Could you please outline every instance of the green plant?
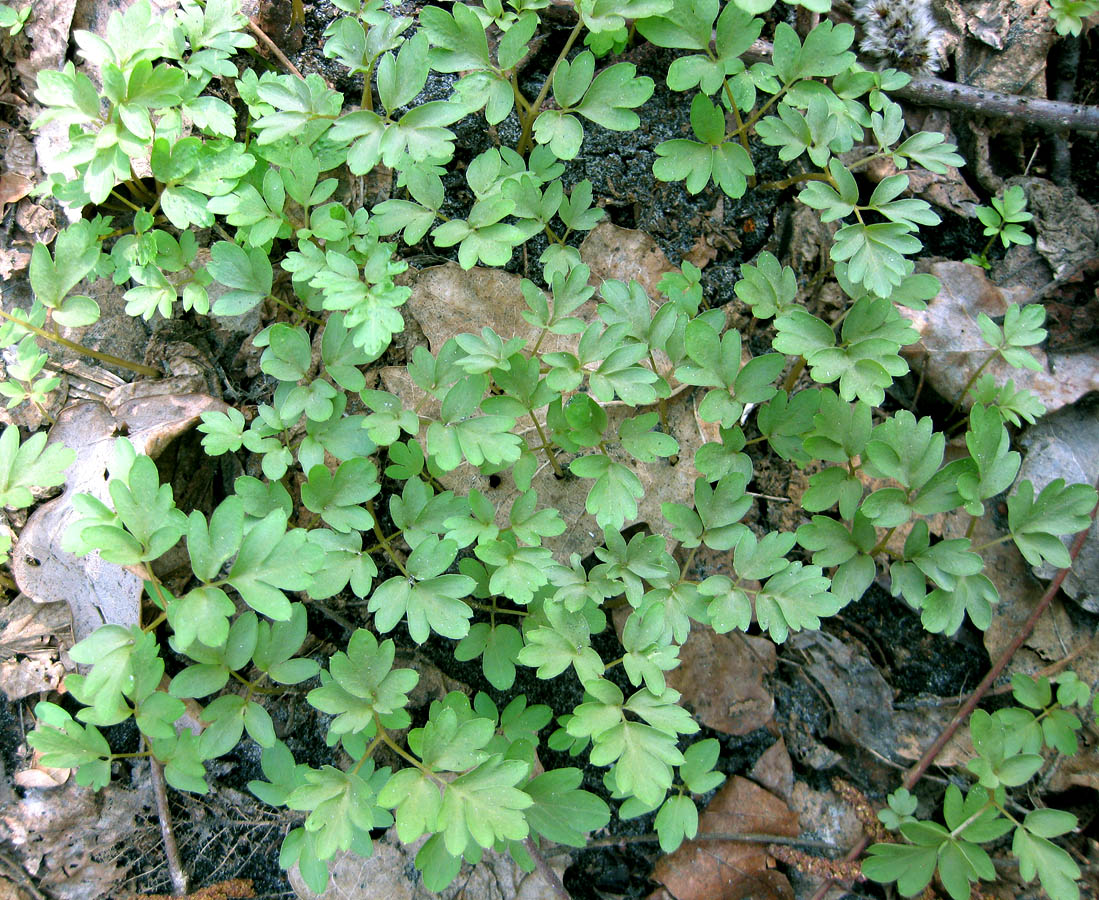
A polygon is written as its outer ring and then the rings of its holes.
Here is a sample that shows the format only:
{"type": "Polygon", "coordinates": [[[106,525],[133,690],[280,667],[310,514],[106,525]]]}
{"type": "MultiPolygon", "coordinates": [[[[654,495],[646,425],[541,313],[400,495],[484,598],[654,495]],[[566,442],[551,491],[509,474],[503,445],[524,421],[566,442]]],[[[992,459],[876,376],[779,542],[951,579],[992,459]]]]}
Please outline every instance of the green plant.
{"type": "Polygon", "coordinates": [[[1094,0],[1051,0],[1050,16],[1054,19],[1057,32],[1062,35],[1080,36],[1083,26],[1083,20],[1099,11],[1099,4],[1094,0]]]}
{"type": "MultiPolygon", "coordinates": [[[[79,783],[102,787],[118,758],[99,729],[134,718],[150,756],[177,790],[208,791],[204,765],[248,738],[263,748],[258,798],[303,813],[284,841],[280,860],[322,891],[337,851],[371,852],[370,830],[393,823],[406,843],[430,834],[415,862],[434,890],[494,846],[530,869],[541,838],[579,847],[611,814],[572,766],[534,774],[541,731],[557,716],[546,746],[605,767],[604,786],[624,817],[651,813],[666,852],[698,831],[693,799],[719,785],[717,743],[689,739],[699,728],[664,679],[696,622],[723,632],[759,627],[779,643],[860,597],[880,573],[932,632],[954,632],[966,617],[984,629],[998,596],[970,537],[932,541],[927,517],[960,509],[974,518],[1014,483],[1020,462],[1006,426],[1045,411],[1032,393],[975,376],[964,457],[945,463],[946,438],[930,418],[881,410],[888,388],[909,369],[899,352],[919,337],[897,306],[921,309],[940,287],[910,260],[937,216],[898,173],[867,189],[854,174],[878,158],[939,171],[963,161],[939,133],[909,133],[889,92],[909,76],[860,68],[851,50],[853,28],[824,21],[804,37],[779,23],[771,62],[743,62],[770,2],[580,0],[577,21],[534,99],[524,94],[517,71],[539,27],[542,2],[423,8],[417,21],[389,14],[379,1],[341,2],[324,51],[365,79],[357,110],[316,76],[238,72],[231,54],[252,44],[234,0],[185,1],[175,17],[154,18],[146,1],[113,18],[104,38],[77,33],[81,55],[103,73],[103,92],[73,66],[40,76],[41,122],[68,124],[74,178],[55,173],[42,190],[107,213],[73,225],[31,261],[35,308],[8,319],[1,337],[34,355],[47,323],[88,324],[99,315],[94,302],[71,293],[85,276],[125,283],[130,315],[242,314],[266,303],[279,318],[254,337],[262,371],[278,385],[250,420],[238,409],[204,414],[200,429],[207,454],[254,453],[264,479],[245,476],[211,513],[181,511],[151,461],[120,437],[109,472],[110,504],[82,494],[65,546],[141,572],[150,613],[131,626],[105,625],[70,651],[89,670],[66,680],[78,711],[43,702],[29,740],[45,765],[75,767],[79,783]],[[574,244],[604,217],[586,180],[566,191],[563,176],[590,126],[629,131],[656,85],[621,61],[596,72],[596,58],[637,37],[683,52],[667,71],[668,88],[689,93],[693,138],[660,143],[653,173],[697,193],[711,181],[729,197],[802,185],[797,198],[840,226],[830,250],[835,279],[850,303],[832,323],[797,303],[798,277],[767,251],[745,266],[735,292],[762,324],[773,319],[773,350],[745,362],[741,336],[703,302],[699,270],[686,262],[650,297],[637,282],[604,281],[597,292],[574,244]],[[534,339],[484,329],[409,355],[410,396],[367,388],[361,368],[379,359],[404,326],[397,235],[455,250],[461,266],[507,264],[516,248],[544,233],[540,283],[523,279],[521,297],[534,339]],[[515,695],[501,711],[487,695],[448,695],[402,740],[417,672],[395,666],[393,632],[402,624],[415,644],[446,637],[505,695],[523,665],[542,678],[579,678],[585,699],[572,710],[553,710],[515,695]],[[742,521],[753,505],[751,446],[816,470],[801,503],[812,518],[794,532],[756,533],[742,521]],[[307,702],[328,717],[333,765],[301,765],[277,736],[267,704],[308,681],[307,702]],[[571,524],[538,503],[541,465],[573,483],[602,533],[593,564],[555,557],[552,541],[571,524]],[[670,536],[689,552],[680,563],[660,533],[624,534],[645,492],[636,465],[695,466],[693,503],[663,502],[670,536]],[[300,653],[310,604],[350,589],[374,619],[324,664],[300,653]],[[482,151],[464,166],[472,204],[443,215],[457,120],[482,112],[490,126],[516,115],[517,144],[482,151]],[[671,431],[666,402],[691,387],[720,436],[689,458],[671,431]],[[396,195],[366,211],[332,200],[342,165],[357,175],[390,166],[396,195]],[[514,483],[515,499],[506,510],[478,489],[459,495],[441,484],[462,465],[514,483]],[[177,598],[156,578],[152,564],[182,539],[194,578],[177,598]],[[809,159],[811,169],[757,185],[750,133],[789,162],[809,159]],[[593,645],[610,603],[629,605],[620,658],[606,662],[593,645]],[[700,546],[730,554],[729,570],[696,580],[691,565],[700,546]],[[459,77],[449,98],[414,105],[432,70],[459,77]],[[215,77],[233,82],[245,108],[242,135],[232,106],[203,92],[215,77]],[[201,735],[175,728],[187,699],[203,699],[201,735]],[[214,226],[220,237],[201,266],[194,229],[214,226]],[[187,664],[165,681],[164,640],[187,664]],[[371,758],[382,745],[407,764],[395,772],[371,758]],[[149,156],[152,179],[136,178],[130,159],[149,156]],[[382,475],[399,485],[379,505],[382,475]],[[355,393],[368,412],[347,413],[355,393]]],[[[1025,480],[1008,499],[1010,539],[1030,562],[1068,563],[1061,536],[1082,529],[1097,498],[1091,487],[1054,482],[1038,494],[1025,480]]],[[[1044,337],[1042,307],[1028,306],[981,328],[992,350],[1013,366],[1033,364],[1028,348],[1044,337]]],[[[1073,896],[1067,869],[1025,836],[1015,852],[1057,900],[1073,896]]],[[[948,826],[975,804],[998,815],[1005,781],[948,798],[948,826]]],[[[36,357],[13,372],[12,400],[43,398],[36,357]]],[[[1009,755],[992,737],[980,757],[997,770],[1009,755]]],[[[1001,238],[1020,233],[1004,198],[1001,238]]],[[[996,727],[1031,735],[1031,725],[1000,718],[996,727]]]]}
{"type": "Polygon", "coordinates": [[[28,20],[32,11],[32,6],[28,5],[22,9],[17,9],[7,4],[0,3],[0,28],[6,28],[10,37],[14,37],[20,33],[28,20]]]}
{"type": "Polygon", "coordinates": [[[953,900],[966,900],[971,894],[970,883],[997,878],[992,861],[982,846],[1013,831],[1012,852],[1019,862],[1021,876],[1028,881],[1037,875],[1050,897],[1080,895],[1074,881],[1080,877],[1080,868],[1069,854],[1050,840],[1076,828],[1077,818],[1068,812],[1047,808],[1021,809],[1007,797],[1007,789],[1027,783],[1043,767],[1042,746],[1069,756],[1077,752],[1081,721],[1071,708],[1088,706],[1091,690],[1070,671],[1058,676],[1055,699],[1049,677],[1034,678],[1017,673],[1012,680],[1014,699],[1020,706],[1003,708],[991,715],[978,709],[968,722],[977,755],[966,765],[977,781],[965,794],[956,784],[949,785],[942,802],[945,825],[916,818],[917,798],[903,788],[888,796],[889,806],[878,815],[885,827],[901,835],[903,842],[875,844],[862,868],[865,875],[878,882],[895,882],[903,896],[912,896],[924,890],[935,873],[953,900]]]}
{"type": "Polygon", "coordinates": [[[1033,243],[1033,238],[1023,230],[1022,223],[1033,220],[1033,215],[1026,211],[1026,198],[1021,186],[1015,185],[1006,189],[1002,198],[993,198],[991,207],[979,206],[976,210],[977,217],[985,227],[983,232],[989,239],[982,251],[971,255],[966,261],[987,269],[992,268],[987,254],[998,237],[1005,249],[1013,244],[1026,245],[1033,243]]]}

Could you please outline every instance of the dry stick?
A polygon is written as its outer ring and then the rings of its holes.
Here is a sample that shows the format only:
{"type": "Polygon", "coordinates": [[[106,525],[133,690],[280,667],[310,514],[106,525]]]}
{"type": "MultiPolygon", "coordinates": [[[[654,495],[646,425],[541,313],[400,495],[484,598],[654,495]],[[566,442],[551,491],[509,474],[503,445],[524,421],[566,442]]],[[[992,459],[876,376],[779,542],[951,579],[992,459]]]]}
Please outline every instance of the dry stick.
{"type": "Polygon", "coordinates": [[[554,894],[562,900],[572,900],[561,879],[548,863],[544,856],[534,843],[532,838],[528,837],[524,841],[524,845],[535,864],[538,872],[554,894]]]}
{"type": "MultiPolygon", "coordinates": [[[[839,851],[841,848],[834,844],[824,841],[779,835],[758,833],[718,832],[703,832],[690,839],[694,841],[716,841],[720,842],[772,844],[823,850],[839,851]]],[[[618,846],[637,843],[657,843],[660,837],[656,834],[615,836],[588,841],[583,849],[618,846]]],[[[571,852],[571,848],[563,848],[562,852],[571,852]]]]}
{"type": "Polygon", "coordinates": [[[304,82],[305,78],[301,72],[263,30],[258,26],[254,20],[248,19],[248,25],[249,29],[271,52],[286,69],[304,82]]]}
{"type": "Polygon", "coordinates": [[[187,878],[182,866],[171,822],[163,773],[160,763],[154,757],[149,758],[151,779],[153,786],[161,833],[174,894],[178,896],[185,896],[188,892],[187,878]]]}
{"type": "MultiPolygon", "coordinates": [[[[903,782],[904,787],[911,790],[924,774],[959,728],[968,718],[1025,641],[1030,635],[1058,592],[1071,567],[1071,562],[1069,566],[1059,570],[1027,619],[1019,629],[1011,642],[1002,652],[986,675],[933,743],[909,771],[903,782]]],[[[1077,534],[1069,551],[1071,561],[1075,561],[1096,519],[1099,508],[1099,503],[1091,511],[1089,526],[1077,534]]],[[[853,861],[862,854],[869,842],[869,837],[863,836],[845,857],[845,861],[853,861]]],[[[822,900],[836,882],[830,879],[815,892],[811,900],[822,900]]]]}
{"type": "MultiPolygon", "coordinates": [[[[922,105],[962,110],[997,118],[1012,118],[1027,124],[1056,131],[1065,130],[1099,131],[1099,107],[1021,96],[953,82],[931,77],[914,77],[907,86],[889,92],[891,97],[922,105]]],[[[774,46],[769,41],[757,40],[743,56],[748,61],[770,61],[774,46]]]]}

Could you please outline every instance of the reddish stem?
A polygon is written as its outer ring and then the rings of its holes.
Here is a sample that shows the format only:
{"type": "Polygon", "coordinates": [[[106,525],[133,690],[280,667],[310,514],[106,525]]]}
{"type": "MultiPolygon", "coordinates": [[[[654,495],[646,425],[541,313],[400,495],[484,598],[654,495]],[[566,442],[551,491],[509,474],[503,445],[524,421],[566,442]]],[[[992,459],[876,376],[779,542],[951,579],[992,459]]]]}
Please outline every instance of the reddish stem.
{"type": "MultiPolygon", "coordinates": [[[[1059,570],[1030,615],[1020,628],[1011,642],[1002,652],[986,675],[933,743],[906,775],[902,785],[910,791],[925,773],[959,728],[969,717],[1025,641],[1030,635],[1058,592],[1071,567],[1071,562],[1069,567],[1059,570]]],[[[1077,534],[1070,549],[1070,560],[1075,561],[1091,529],[1090,525],[1077,534]]],[[[844,861],[855,861],[863,852],[869,843],[869,837],[863,836],[845,857],[844,861]]],[[[813,895],[811,900],[822,900],[837,882],[829,879],[813,895]]],[[[1091,512],[1091,520],[1094,524],[1099,507],[1098,503],[1091,512]]]]}

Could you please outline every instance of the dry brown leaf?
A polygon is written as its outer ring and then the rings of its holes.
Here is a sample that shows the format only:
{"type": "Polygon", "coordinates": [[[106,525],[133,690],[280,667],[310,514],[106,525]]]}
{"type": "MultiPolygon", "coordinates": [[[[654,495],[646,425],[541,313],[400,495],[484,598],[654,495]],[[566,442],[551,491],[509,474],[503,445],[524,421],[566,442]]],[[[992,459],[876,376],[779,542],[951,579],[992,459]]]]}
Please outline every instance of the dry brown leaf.
{"type": "Polygon", "coordinates": [[[137,451],[155,457],[176,437],[194,427],[203,411],[226,408],[221,401],[203,394],[161,395],[157,382],[146,382],[145,396],[133,397],[117,405],[88,401],[65,408],[49,438],[73,448],[78,457],[68,470],[65,493],[36,510],[29,518],[12,553],[12,572],[21,590],[38,602],[67,602],[72,610],[74,638],[81,640],[105,622],[128,625],[137,621],[142,584],[140,579],[116,565],[106,563],[94,553],[79,559],[61,549],[62,539],[69,525],[78,518],[71,499],[84,491],[104,500],[108,499],[106,472],[117,435],[126,435],[137,451]]]}
{"type": "Polygon", "coordinates": [[[727,734],[744,735],[771,722],[774,710],[774,698],[763,682],[764,677],[772,673],[776,666],[776,651],[773,641],[736,632],[724,635],[718,634],[708,627],[695,626],[680,652],[680,666],[666,674],[668,684],[682,693],[682,703],[693,711],[696,718],[708,727],[727,734]]]}
{"type": "Polygon", "coordinates": [[[138,790],[127,790],[112,784],[97,793],[70,780],[61,787],[47,790],[28,789],[18,802],[7,806],[0,814],[0,837],[14,845],[26,870],[49,896],[64,900],[97,900],[121,895],[116,889],[126,870],[115,863],[121,850],[137,829],[137,816],[147,814],[154,804],[147,784],[138,790]]]}
{"type": "MultiPolygon", "coordinates": [[[[685,842],[679,849],[657,861],[652,877],[663,884],[677,900],[744,900],[750,896],[758,900],[793,900],[793,892],[785,876],[771,868],[774,862],[761,844],[707,840],[685,842]]],[[[745,778],[734,776],[715,796],[700,819],[699,830],[703,834],[716,832],[778,835],[796,837],[799,833],[798,817],[779,798],[745,778]]]]}
{"type": "MultiPolygon", "coordinates": [[[[421,269],[410,280],[412,292],[403,309],[415,319],[428,341],[432,352],[436,354],[447,340],[460,333],[480,334],[482,327],[490,326],[503,338],[519,337],[533,343],[540,332],[520,315],[527,307],[520,288],[521,277],[500,270],[477,267],[466,271],[453,263],[421,269]]],[[[575,350],[580,336],[547,334],[539,349],[547,352],[575,350]]],[[[590,300],[573,315],[589,320],[595,316],[595,302],[590,300]]]]}
{"type": "MultiPolygon", "coordinates": [[[[940,292],[924,311],[901,309],[921,334],[920,341],[902,349],[915,368],[924,370],[928,384],[950,403],[956,400],[973,374],[991,352],[981,338],[976,316],[982,311],[993,318],[1003,316],[1011,304],[1025,304],[1029,292],[1021,289],[997,287],[988,280],[983,268],[960,262],[941,262],[931,266],[931,273],[943,283],[940,292]]],[[[1032,348],[1040,367],[1039,371],[1014,369],[997,356],[984,370],[1000,385],[1013,378],[1016,387],[1032,390],[1051,411],[1073,402],[1088,392],[1099,389],[1099,363],[1093,353],[1057,355],[1054,372],[1050,371],[1051,361],[1041,348],[1032,348]]],[[[968,395],[962,400],[962,407],[968,409],[972,402],[968,395]]]]}
{"type": "Polygon", "coordinates": [[[757,760],[749,774],[751,779],[769,790],[784,800],[788,802],[794,786],[794,777],[792,761],[784,739],[780,736],[757,760]]]}
{"type": "Polygon", "coordinates": [[[52,768],[39,765],[16,772],[13,779],[16,785],[25,788],[52,789],[60,786],[68,780],[72,770],[67,768],[52,768]]]}
{"type": "Polygon", "coordinates": [[[58,687],[66,672],[64,665],[60,661],[44,656],[35,655],[17,660],[9,660],[0,664],[0,690],[6,695],[9,702],[35,694],[51,691],[58,687]]]}
{"type": "Polygon", "coordinates": [[[0,176],[0,205],[13,203],[28,195],[33,186],[32,181],[23,175],[8,173],[0,176]]]}
{"type": "Polygon", "coordinates": [[[591,269],[593,285],[606,280],[616,279],[626,282],[636,279],[653,299],[657,296],[657,285],[664,274],[675,269],[651,236],[639,230],[622,228],[603,221],[587,235],[580,248],[581,259],[591,269]]]}

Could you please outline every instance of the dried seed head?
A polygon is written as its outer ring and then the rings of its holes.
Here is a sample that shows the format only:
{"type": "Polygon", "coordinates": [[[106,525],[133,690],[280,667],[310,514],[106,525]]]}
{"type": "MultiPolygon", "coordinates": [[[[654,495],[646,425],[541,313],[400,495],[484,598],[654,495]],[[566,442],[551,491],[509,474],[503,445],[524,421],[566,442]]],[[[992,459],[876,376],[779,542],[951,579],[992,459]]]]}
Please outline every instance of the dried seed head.
{"type": "Polygon", "coordinates": [[[863,53],[881,64],[915,74],[930,74],[940,69],[943,35],[926,0],[857,0],[854,15],[861,28],[862,34],[860,48],[863,53]]]}

